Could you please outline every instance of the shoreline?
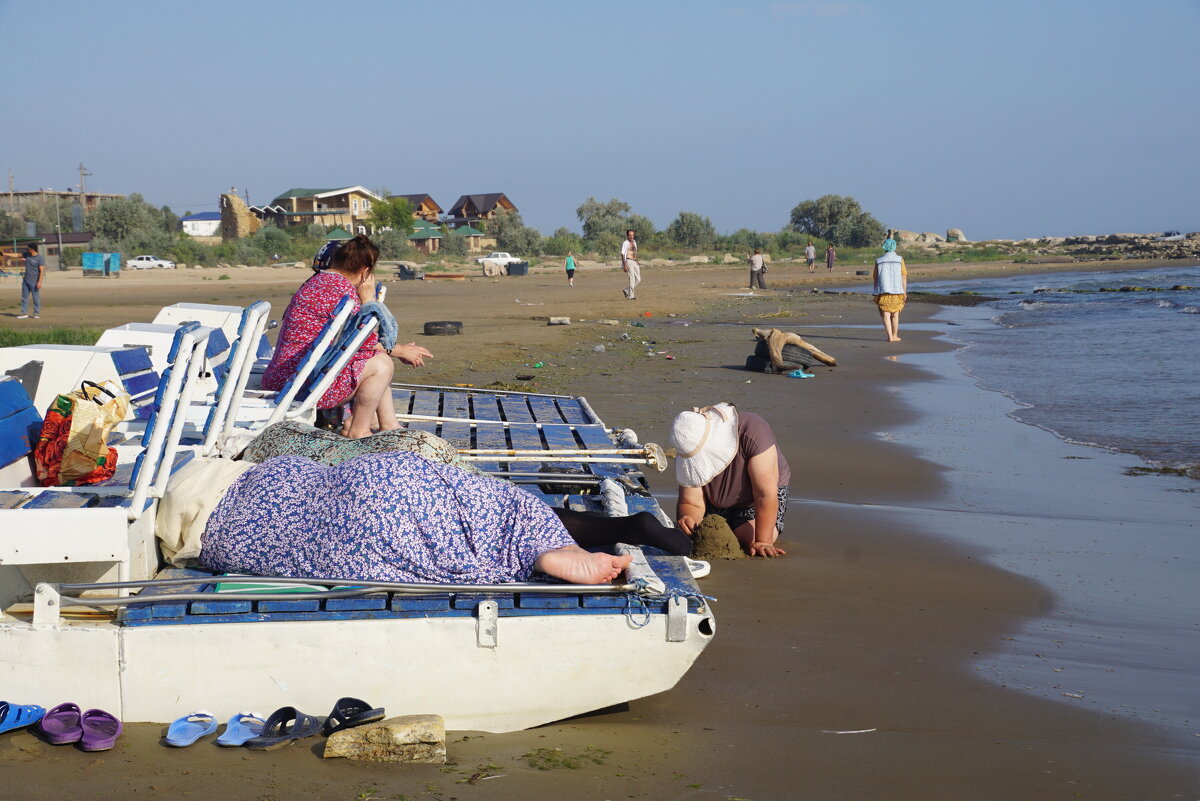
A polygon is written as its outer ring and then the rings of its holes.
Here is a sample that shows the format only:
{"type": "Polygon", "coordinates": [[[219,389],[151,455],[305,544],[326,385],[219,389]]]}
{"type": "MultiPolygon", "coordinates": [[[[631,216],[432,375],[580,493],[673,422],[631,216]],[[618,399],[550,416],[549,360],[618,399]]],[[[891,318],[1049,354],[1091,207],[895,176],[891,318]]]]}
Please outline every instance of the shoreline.
{"type": "MultiPolygon", "coordinates": [[[[986,546],[967,546],[929,528],[927,515],[898,520],[892,507],[933,505],[963,484],[963,468],[939,463],[903,433],[933,416],[918,400],[936,391],[937,375],[918,363],[920,353],[951,353],[955,346],[935,336],[937,306],[914,305],[899,347],[882,342],[873,306],[844,296],[742,297],[744,269],[735,275],[690,270],[654,285],[658,271],[646,271],[645,302],[632,304],[619,300],[619,275],[594,275],[606,296],[577,298],[543,280],[501,286],[481,281],[458,296],[400,284],[389,299],[406,324],[419,304],[428,320],[475,304],[482,314],[463,337],[434,339],[443,356],[432,370],[399,374],[398,379],[430,383],[513,381],[514,372],[538,374],[532,390],[583,393],[607,424],[637,429],[642,441],[664,442],[675,411],[725,399],[768,417],[791,461],[794,478],[784,560],[737,560],[716,565],[701,590],[717,597],[718,637],[675,690],[610,711],[509,735],[452,734],[448,743],[454,767],[387,766],[322,762],[304,745],[269,754],[233,754],[200,745],[183,753],[157,745],[163,726],[134,725],[113,753],[97,757],[51,748],[22,733],[0,739],[0,763],[23,780],[26,798],[58,798],[68,791],[96,797],[211,795],[251,799],[299,794],[312,797],[507,798],[814,798],[1135,798],[1195,791],[1198,762],[1160,728],[998,687],[972,667],[978,654],[993,653],[1058,602],[1047,586],[989,563],[986,546]],[[764,324],[795,329],[840,360],[808,381],[744,372],[740,363],[751,350],[749,327],[764,324]],[[534,771],[521,757],[539,747],[579,754],[590,747],[609,753],[581,770],[534,771]],[[646,328],[584,326],[557,330],[528,319],[566,307],[571,315],[644,321],[646,328]],[[459,784],[483,764],[499,765],[502,779],[459,784]],[[675,357],[646,358],[642,336],[675,357]],[[86,763],[89,771],[66,773],[62,768],[86,763]],[[705,323],[688,311],[703,307],[705,323]],[[548,368],[524,367],[538,359],[548,368]]],[[[654,491],[673,493],[672,472],[651,476],[654,491]]]]}

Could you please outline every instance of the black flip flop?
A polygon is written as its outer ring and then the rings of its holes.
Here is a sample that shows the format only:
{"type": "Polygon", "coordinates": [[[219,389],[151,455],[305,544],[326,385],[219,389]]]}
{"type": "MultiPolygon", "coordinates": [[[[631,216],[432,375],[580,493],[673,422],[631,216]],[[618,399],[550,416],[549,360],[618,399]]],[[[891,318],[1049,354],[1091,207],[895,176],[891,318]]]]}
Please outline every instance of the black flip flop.
{"type": "Polygon", "coordinates": [[[327,736],[337,731],[383,720],[385,716],[385,710],[381,708],[372,708],[370,704],[360,699],[345,697],[338,700],[322,728],[322,733],[327,736]]]}
{"type": "Polygon", "coordinates": [[[293,741],[313,736],[320,732],[320,722],[317,717],[305,714],[288,705],[277,710],[268,717],[260,735],[247,740],[243,745],[252,750],[274,750],[287,745],[293,741]]]}

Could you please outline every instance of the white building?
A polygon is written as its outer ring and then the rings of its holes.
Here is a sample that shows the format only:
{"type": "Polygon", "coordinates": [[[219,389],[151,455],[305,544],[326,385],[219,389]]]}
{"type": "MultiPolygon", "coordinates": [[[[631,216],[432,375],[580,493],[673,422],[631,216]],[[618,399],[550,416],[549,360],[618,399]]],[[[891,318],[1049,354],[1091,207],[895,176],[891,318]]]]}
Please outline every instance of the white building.
{"type": "Polygon", "coordinates": [[[220,212],[203,212],[185,217],[181,219],[183,232],[191,236],[203,237],[216,236],[220,228],[221,216],[220,212]]]}

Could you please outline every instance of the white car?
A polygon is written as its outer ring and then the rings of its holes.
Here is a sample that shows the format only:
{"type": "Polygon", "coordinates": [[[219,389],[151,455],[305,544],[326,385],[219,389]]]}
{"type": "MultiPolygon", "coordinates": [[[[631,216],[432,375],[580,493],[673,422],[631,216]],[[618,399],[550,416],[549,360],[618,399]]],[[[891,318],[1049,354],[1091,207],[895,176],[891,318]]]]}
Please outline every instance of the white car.
{"type": "Polygon", "coordinates": [[[131,259],[126,265],[126,269],[150,269],[154,268],[175,269],[176,265],[173,261],[162,259],[149,255],[143,255],[131,259]]]}
{"type": "Polygon", "coordinates": [[[474,259],[481,265],[483,262],[488,261],[501,265],[506,266],[513,263],[518,263],[522,261],[521,259],[514,257],[509,253],[505,252],[493,252],[485,256],[474,259]]]}

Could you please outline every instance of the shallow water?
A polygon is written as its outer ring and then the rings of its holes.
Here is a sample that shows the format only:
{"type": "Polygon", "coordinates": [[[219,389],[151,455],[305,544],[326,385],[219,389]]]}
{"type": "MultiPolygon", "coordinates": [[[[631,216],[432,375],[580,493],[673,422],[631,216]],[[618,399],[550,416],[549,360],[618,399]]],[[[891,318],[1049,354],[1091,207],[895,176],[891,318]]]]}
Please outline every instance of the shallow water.
{"type": "Polygon", "coordinates": [[[1200,470],[1200,360],[1195,349],[1200,339],[1200,265],[1116,273],[1100,272],[917,283],[910,285],[912,290],[942,292],[968,290],[1002,299],[977,308],[967,319],[976,323],[984,313],[991,324],[956,327],[954,337],[969,346],[958,353],[961,362],[981,386],[1007,394],[1021,405],[1012,415],[1025,422],[1047,428],[1070,440],[1138,454],[1156,466],[1200,470]],[[1132,285],[1162,291],[1100,292],[1100,288],[1115,288],[1132,285]],[[1170,290],[1179,284],[1198,288],[1180,291],[1170,290]]]}

